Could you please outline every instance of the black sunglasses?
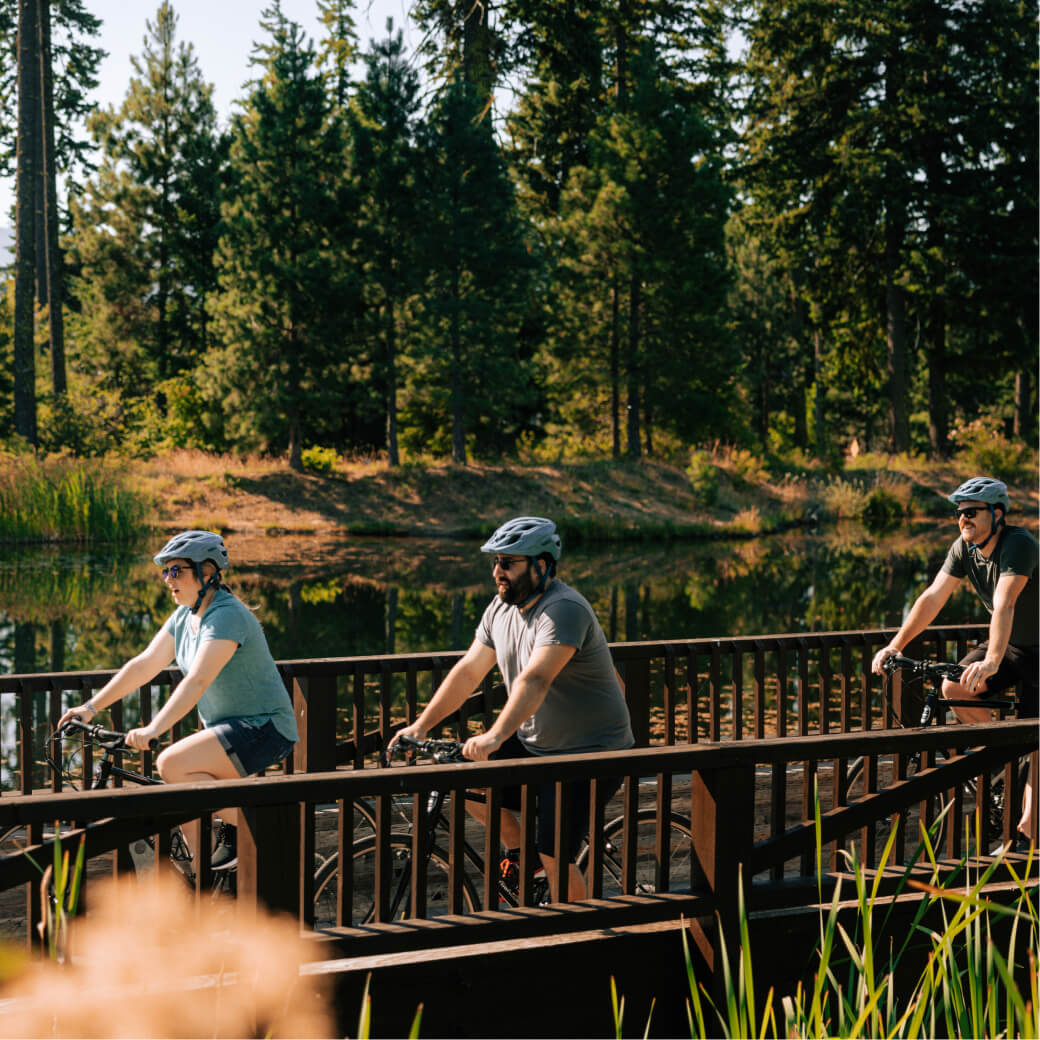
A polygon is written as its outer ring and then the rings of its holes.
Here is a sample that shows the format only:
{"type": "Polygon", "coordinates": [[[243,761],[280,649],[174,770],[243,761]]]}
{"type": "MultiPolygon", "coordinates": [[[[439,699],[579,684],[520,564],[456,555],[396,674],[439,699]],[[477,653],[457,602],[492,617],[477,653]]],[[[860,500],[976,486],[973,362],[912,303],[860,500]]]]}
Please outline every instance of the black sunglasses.
{"type": "Polygon", "coordinates": [[[955,510],[955,517],[958,519],[962,518],[969,519],[973,519],[980,510],[981,507],[969,507],[962,509],[955,510]]]}
{"type": "Polygon", "coordinates": [[[506,571],[520,563],[527,563],[527,557],[515,557],[511,558],[499,557],[494,557],[492,564],[492,569],[498,567],[506,571]]]}
{"type": "Polygon", "coordinates": [[[170,578],[176,580],[182,572],[193,572],[193,567],[190,565],[174,564],[170,566],[162,568],[161,575],[164,580],[170,578]]]}

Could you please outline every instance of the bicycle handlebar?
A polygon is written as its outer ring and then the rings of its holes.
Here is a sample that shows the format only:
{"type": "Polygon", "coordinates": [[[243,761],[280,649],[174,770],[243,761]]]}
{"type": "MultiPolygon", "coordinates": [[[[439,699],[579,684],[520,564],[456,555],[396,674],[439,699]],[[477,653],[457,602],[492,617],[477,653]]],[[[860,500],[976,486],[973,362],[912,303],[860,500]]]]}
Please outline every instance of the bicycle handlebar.
{"type": "Polygon", "coordinates": [[[959,679],[965,670],[963,665],[947,662],[934,662],[911,659],[900,654],[896,654],[886,658],[881,667],[890,674],[898,668],[905,668],[919,675],[934,679],[948,678],[955,681],[959,679]]]}
{"type": "MultiPolygon", "coordinates": [[[[69,729],[76,729],[82,731],[85,737],[110,751],[127,750],[136,750],[125,743],[126,733],[106,729],[99,725],[85,723],[77,718],[72,718],[56,730],[54,736],[60,739],[69,729]]],[[[159,746],[158,738],[152,738],[149,743],[149,750],[156,751],[159,746]]]]}
{"type": "Polygon", "coordinates": [[[430,739],[418,740],[405,735],[400,735],[390,754],[403,753],[408,750],[415,750],[431,756],[434,762],[439,764],[463,762],[467,761],[462,754],[462,744],[458,741],[447,739],[430,739]]]}

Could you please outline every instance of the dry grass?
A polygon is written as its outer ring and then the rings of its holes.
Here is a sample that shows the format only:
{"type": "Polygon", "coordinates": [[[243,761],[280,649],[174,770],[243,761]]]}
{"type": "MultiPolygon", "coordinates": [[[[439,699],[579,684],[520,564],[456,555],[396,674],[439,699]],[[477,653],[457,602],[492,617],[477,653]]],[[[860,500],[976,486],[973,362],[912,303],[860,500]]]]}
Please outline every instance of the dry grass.
{"type": "Polygon", "coordinates": [[[269,916],[261,911],[251,917],[236,913],[231,901],[200,901],[197,908],[183,884],[173,879],[98,883],[91,890],[91,914],[73,921],[65,964],[43,961],[26,962],[20,974],[6,983],[0,1035],[10,1037],[326,1037],[334,1035],[329,995],[321,977],[300,975],[299,968],[307,959],[297,924],[288,919],[269,916]]]}

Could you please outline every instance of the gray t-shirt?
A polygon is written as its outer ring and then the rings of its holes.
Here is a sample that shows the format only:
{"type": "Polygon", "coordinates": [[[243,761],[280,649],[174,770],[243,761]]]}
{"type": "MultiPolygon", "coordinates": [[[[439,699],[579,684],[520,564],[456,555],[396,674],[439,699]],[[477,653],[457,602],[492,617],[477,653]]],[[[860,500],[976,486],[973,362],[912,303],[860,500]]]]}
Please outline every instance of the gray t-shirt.
{"type": "Polygon", "coordinates": [[[259,622],[249,608],[229,592],[218,588],[213,600],[202,616],[197,633],[192,629],[190,608],[181,605],[162,626],[174,637],[176,663],[186,674],[204,642],[215,640],[232,640],[239,644],[232,657],[213,680],[198,702],[198,715],[206,727],[228,718],[240,718],[258,727],[270,720],[281,735],[294,744],[298,739],[298,732],[291,703],[268,646],[259,622]]]}
{"type": "Polygon", "coordinates": [[[607,641],[592,608],[583,596],[556,578],[538,601],[526,613],[496,597],[486,610],[476,632],[476,639],[495,650],[499,667],[509,691],[537,647],[557,645],[575,646],[577,651],[557,675],[539,709],[521,725],[516,735],[533,754],[576,753],[630,748],[634,743],[628,708],[616,674],[607,641]]]}
{"type": "Polygon", "coordinates": [[[968,577],[988,611],[993,612],[993,598],[1000,576],[1007,574],[1027,577],[1028,581],[1015,602],[1012,628],[1009,643],[1017,647],[1036,647],[1040,638],[1038,631],[1039,620],[1037,571],[1038,565],[1038,542],[1025,528],[1008,526],[1000,533],[997,547],[988,559],[971,552],[963,539],[959,537],[949,550],[941,570],[957,578],[968,577]]]}

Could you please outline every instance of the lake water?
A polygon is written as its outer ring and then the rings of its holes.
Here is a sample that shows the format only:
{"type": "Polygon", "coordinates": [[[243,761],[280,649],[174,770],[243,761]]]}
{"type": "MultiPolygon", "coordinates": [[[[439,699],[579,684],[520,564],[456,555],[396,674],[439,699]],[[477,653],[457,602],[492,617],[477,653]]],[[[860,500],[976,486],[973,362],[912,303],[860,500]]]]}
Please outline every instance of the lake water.
{"type": "MultiPolygon", "coordinates": [[[[739,540],[578,547],[564,553],[559,576],[591,600],[610,641],[685,638],[897,626],[912,600],[930,582],[956,532],[952,525],[932,522],[879,537],[854,524],[824,526],[815,531],[739,540]]],[[[476,543],[439,540],[377,539],[326,540],[312,536],[243,538],[228,535],[232,564],[229,579],[236,593],[257,611],[276,659],[465,649],[493,592],[489,563],[476,543]]],[[[5,546],[0,557],[0,667],[5,673],[115,668],[144,647],[173,607],[150,557],[153,545],[115,551],[5,546]]],[[[965,589],[946,607],[940,619],[953,623],[986,620],[978,600],[965,589]]]]}

